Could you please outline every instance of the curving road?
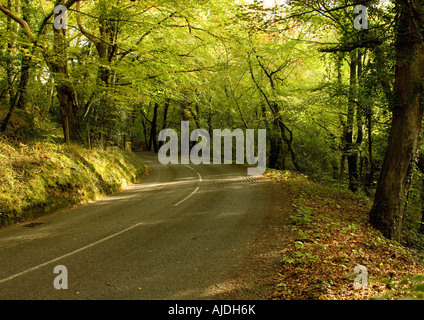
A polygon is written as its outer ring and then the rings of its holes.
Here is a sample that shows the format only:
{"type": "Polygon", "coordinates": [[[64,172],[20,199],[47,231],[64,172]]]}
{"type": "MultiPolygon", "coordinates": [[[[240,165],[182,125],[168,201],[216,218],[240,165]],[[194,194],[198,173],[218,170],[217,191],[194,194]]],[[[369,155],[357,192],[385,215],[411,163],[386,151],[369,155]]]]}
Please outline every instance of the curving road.
{"type": "Polygon", "coordinates": [[[270,243],[284,233],[284,223],[287,213],[281,188],[270,180],[246,176],[246,168],[232,165],[160,165],[155,154],[139,153],[149,168],[149,173],[141,183],[135,184],[124,191],[80,207],[59,212],[39,219],[0,230],[0,299],[181,299],[262,298],[268,286],[260,283],[266,269],[264,262],[269,256],[276,258],[275,252],[280,248],[270,243]],[[56,276],[53,269],[58,265],[66,266],[68,273],[68,289],[56,290],[53,284],[56,276]],[[239,280],[240,276],[249,279],[239,280]]]}

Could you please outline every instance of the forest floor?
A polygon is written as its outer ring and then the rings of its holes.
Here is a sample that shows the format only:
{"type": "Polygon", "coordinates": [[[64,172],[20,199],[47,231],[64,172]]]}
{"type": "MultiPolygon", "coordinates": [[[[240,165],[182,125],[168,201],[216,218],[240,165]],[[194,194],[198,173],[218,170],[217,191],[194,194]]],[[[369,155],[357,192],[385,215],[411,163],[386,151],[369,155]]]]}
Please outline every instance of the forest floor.
{"type": "Polygon", "coordinates": [[[424,295],[424,266],[422,253],[385,238],[368,223],[368,214],[371,204],[370,200],[322,183],[315,182],[304,176],[286,172],[269,170],[266,175],[278,181],[290,196],[295,214],[291,216],[293,236],[289,244],[281,253],[281,268],[275,278],[276,289],[271,298],[275,300],[306,300],[311,299],[338,300],[393,299],[422,299],[424,295]],[[367,274],[363,281],[354,271],[356,266],[364,266],[367,274]],[[357,284],[365,286],[355,290],[355,278],[357,284]]]}

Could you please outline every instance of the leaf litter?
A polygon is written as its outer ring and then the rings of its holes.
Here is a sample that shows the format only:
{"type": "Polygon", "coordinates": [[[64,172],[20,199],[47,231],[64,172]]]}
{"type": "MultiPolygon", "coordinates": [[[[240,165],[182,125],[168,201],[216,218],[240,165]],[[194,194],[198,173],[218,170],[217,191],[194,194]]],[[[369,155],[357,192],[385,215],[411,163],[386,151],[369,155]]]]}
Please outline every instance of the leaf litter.
{"type": "Polygon", "coordinates": [[[272,171],[265,174],[281,183],[290,195],[295,214],[291,216],[294,237],[290,244],[281,252],[281,267],[275,278],[275,289],[271,299],[278,300],[348,300],[416,298],[422,298],[424,290],[424,266],[422,254],[385,238],[368,223],[368,214],[372,203],[366,198],[312,181],[305,176],[279,171],[272,171]],[[356,266],[364,266],[368,273],[364,283],[359,273],[354,272],[356,266]],[[355,279],[364,285],[359,289],[355,289],[355,279]]]}

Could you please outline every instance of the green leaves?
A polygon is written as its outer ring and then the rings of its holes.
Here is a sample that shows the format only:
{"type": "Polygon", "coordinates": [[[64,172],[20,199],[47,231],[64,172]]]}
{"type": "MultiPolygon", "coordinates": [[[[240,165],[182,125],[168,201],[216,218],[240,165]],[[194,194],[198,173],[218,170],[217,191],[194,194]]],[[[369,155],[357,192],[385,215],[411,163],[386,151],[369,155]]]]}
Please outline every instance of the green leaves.
{"type": "Polygon", "coordinates": [[[417,275],[412,278],[408,280],[409,279],[405,279],[402,281],[406,281],[412,284],[417,285],[415,284],[420,284],[424,282],[424,275],[417,275]]]}
{"type": "Polygon", "coordinates": [[[303,207],[301,207],[297,209],[297,213],[296,215],[292,215],[290,216],[293,221],[299,224],[307,223],[311,222],[311,216],[312,212],[310,208],[301,206],[303,207]]]}
{"type": "Polygon", "coordinates": [[[389,278],[378,281],[375,283],[381,283],[392,289],[392,290],[387,293],[383,295],[372,297],[377,300],[387,299],[408,300],[424,300],[424,274],[419,274],[411,278],[406,278],[399,281],[392,281],[394,280],[389,278]]]}

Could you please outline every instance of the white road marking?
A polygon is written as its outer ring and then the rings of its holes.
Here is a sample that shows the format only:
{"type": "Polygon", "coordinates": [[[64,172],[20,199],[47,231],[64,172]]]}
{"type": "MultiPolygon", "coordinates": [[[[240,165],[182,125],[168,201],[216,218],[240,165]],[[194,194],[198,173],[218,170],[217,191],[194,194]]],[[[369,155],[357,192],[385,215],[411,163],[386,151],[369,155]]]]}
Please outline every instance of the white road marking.
{"type": "MultiPolygon", "coordinates": [[[[145,222],[140,222],[130,227],[90,244],[68,253],[33,267],[21,272],[0,280],[0,284],[11,280],[15,278],[19,277],[36,270],[63,259],[71,256],[106,241],[118,236],[129,231],[138,227],[145,222]]],[[[172,206],[177,206],[187,200],[195,194],[201,187],[197,187],[191,194],[179,202],[172,206]]],[[[189,166],[187,164],[186,167],[196,172],[199,178],[198,181],[201,182],[203,181],[201,174],[189,166]]]]}
{"type": "MultiPolygon", "coordinates": [[[[193,196],[200,188],[201,187],[197,187],[192,193],[185,198],[179,202],[173,205],[174,206],[179,206],[179,205],[187,200],[193,196]]],[[[188,165],[184,165],[188,168],[196,172],[199,178],[198,181],[201,182],[203,181],[201,174],[189,166],[188,165]]]]}
{"type": "Polygon", "coordinates": [[[0,284],[6,282],[23,275],[41,268],[46,266],[50,264],[73,255],[101,243],[111,239],[122,234],[138,227],[143,224],[145,224],[144,222],[140,222],[130,227],[97,241],[86,246],[80,248],[71,252],[41,264],[26,270],[11,276],[0,280],[0,284]]]}

